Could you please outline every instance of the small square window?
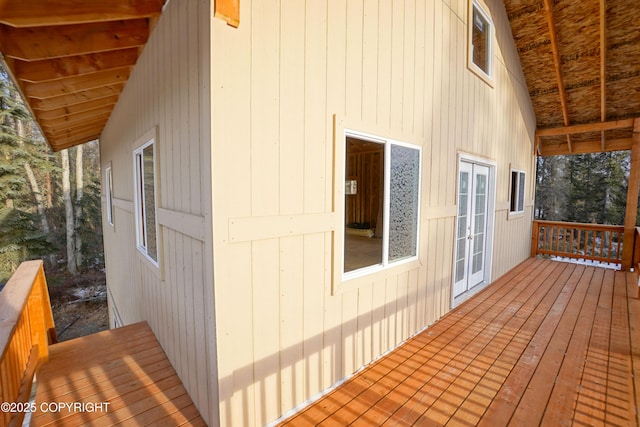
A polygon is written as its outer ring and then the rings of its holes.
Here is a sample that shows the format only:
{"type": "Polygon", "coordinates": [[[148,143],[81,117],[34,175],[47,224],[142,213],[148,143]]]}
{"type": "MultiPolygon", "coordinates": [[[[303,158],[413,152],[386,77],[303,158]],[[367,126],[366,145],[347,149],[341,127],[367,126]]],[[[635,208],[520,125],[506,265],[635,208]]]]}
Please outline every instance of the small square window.
{"type": "Polygon", "coordinates": [[[112,166],[105,167],[105,184],[106,206],[106,211],[107,221],[112,227],[114,224],[114,217],[113,194],[113,189],[112,166]]]}
{"type": "Polygon", "coordinates": [[[154,139],[153,138],[134,151],[135,189],[136,236],[137,246],[138,250],[148,258],[154,265],[158,266],[158,233],[156,219],[156,188],[154,139]]]}
{"type": "Polygon", "coordinates": [[[415,259],[418,254],[418,236],[420,196],[420,174],[421,152],[420,148],[399,142],[374,138],[369,139],[354,135],[346,135],[345,199],[344,222],[345,226],[344,247],[344,274],[359,275],[385,268],[399,262],[415,259]]]}
{"type": "Polygon", "coordinates": [[[510,213],[520,213],[524,212],[525,179],[525,172],[521,171],[513,170],[511,172],[510,199],[510,213]]]}
{"type": "Polygon", "coordinates": [[[491,84],[493,63],[492,61],[493,55],[493,24],[489,15],[476,0],[472,0],[470,13],[471,17],[471,21],[469,25],[469,68],[486,81],[491,84]]]}

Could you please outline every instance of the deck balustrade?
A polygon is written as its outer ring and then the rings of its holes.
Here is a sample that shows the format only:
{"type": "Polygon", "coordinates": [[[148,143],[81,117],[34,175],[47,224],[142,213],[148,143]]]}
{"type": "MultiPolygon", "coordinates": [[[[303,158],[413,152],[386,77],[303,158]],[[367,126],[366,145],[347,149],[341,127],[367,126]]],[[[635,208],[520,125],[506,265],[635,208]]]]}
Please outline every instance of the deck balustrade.
{"type": "MultiPolygon", "coordinates": [[[[533,220],[531,256],[543,255],[582,260],[596,261],[620,267],[622,260],[624,226],[547,221],[533,220]]],[[[638,256],[640,256],[640,250],[637,250],[638,256]]]]}
{"type": "Polygon", "coordinates": [[[39,366],[48,360],[49,344],[56,341],[55,329],[42,261],[29,261],[21,264],[0,293],[0,345],[2,349],[0,360],[0,402],[7,406],[0,411],[0,427],[21,425],[25,414],[24,405],[29,399],[34,375],[39,366]]]}

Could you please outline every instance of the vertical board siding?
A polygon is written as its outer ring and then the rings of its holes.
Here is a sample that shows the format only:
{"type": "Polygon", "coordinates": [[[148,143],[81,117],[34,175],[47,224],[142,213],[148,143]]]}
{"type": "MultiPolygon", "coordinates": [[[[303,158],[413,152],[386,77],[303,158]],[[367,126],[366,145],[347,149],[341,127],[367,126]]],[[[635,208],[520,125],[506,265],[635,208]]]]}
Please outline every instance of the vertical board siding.
{"type": "Polygon", "coordinates": [[[101,137],[101,158],[103,163],[112,162],[114,197],[130,209],[116,208],[114,228],[105,227],[105,253],[111,301],[125,324],[147,320],[191,397],[206,420],[218,419],[217,412],[207,408],[217,407],[217,382],[210,383],[210,340],[216,341],[211,327],[213,302],[205,301],[214,280],[205,268],[212,260],[206,242],[183,234],[159,221],[160,270],[150,264],[136,249],[133,203],[133,167],[132,152],[140,137],[155,129],[157,197],[157,207],[199,219],[211,216],[210,151],[210,111],[209,20],[200,18],[211,14],[208,0],[187,2],[172,2],[160,19],[101,137]]]}
{"type": "Polygon", "coordinates": [[[533,186],[527,186],[527,209],[523,218],[510,220],[503,206],[508,206],[509,166],[527,171],[527,180],[533,180],[532,139],[535,120],[502,3],[496,0],[487,1],[496,29],[493,88],[467,69],[468,1],[360,0],[345,2],[276,0],[242,2],[243,23],[234,30],[215,20],[212,24],[212,165],[214,202],[214,254],[221,425],[265,425],[393,347],[450,310],[455,216],[425,217],[427,209],[453,207],[442,211],[455,212],[458,154],[462,152],[488,159],[496,164],[496,203],[492,273],[494,280],[528,256],[533,186]],[[331,212],[334,183],[343,179],[342,172],[334,170],[333,116],[342,117],[371,129],[389,130],[382,136],[407,135],[423,145],[422,208],[419,266],[333,291],[334,250],[332,234],[322,232],[229,244],[229,219],[331,212]]]}

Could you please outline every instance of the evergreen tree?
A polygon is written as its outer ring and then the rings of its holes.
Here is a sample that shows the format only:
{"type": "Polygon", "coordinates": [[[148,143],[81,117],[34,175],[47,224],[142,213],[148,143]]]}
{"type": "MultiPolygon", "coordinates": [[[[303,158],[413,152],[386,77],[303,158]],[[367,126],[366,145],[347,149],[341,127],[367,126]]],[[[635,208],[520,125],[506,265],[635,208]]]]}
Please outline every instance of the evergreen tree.
{"type": "Polygon", "coordinates": [[[629,151],[614,152],[561,156],[541,157],[537,158],[537,176],[535,217],[539,219],[562,221],[619,225],[623,225],[630,163],[629,151]]]}
{"type": "Polygon", "coordinates": [[[568,189],[568,185],[565,172],[566,159],[562,156],[554,156],[546,157],[538,156],[537,161],[536,190],[535,207],[535,216],[539,219],[554,221],[562,221],[566,216],[568,189]]]}

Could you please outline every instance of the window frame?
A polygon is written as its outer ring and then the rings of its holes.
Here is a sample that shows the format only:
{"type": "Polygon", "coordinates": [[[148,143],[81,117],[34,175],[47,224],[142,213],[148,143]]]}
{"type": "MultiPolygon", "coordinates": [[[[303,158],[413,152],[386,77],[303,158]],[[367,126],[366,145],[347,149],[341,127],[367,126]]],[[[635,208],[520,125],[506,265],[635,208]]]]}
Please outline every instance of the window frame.
{"type": "Polygon", "coordinates": [[[467,61],[467,67],[490,86],[494,87],[494,66],[495,26],[486,6],[478,0],[469,0],[468,20],[467,61]],[[478,65],[474,62],[473,55],[473,22],[474,10],[476,10],[488,24],[488,69],[487,73],[478,65]]]}
{"type": "Polygon", "coordinates": [[[115,227],[114,220],[114,215],[113,192],[113,177],[112,166],[110,162],[105,168],[105,187],[106,209],[106,216],[107,222],[111,227],[115,227]]]}
{"type": "MultiPolygon", "coordinates": [[[[344,269],[346,251],[344,237],[346,229],[345,221],[346,205],[342,204],[340,220],[341,224],[342,243],[340,248],[341,260],[340,274],[343,282],[380,272],[419,260],[420,252],[420,234],[422,191],[422,147],[418,145],[359,131],[344,128],[342,154],[345,159],[340,175],[341,183],[346,179],[346,145],[347,136],[367,142],[379,143],[384,145],[383,188],[383,226],[382,249],[382,263],[372,265],[345,272],[344,269]],[[390,194],[391,190],[390,186],[391,180],[390,172],[391,164],[391,149],[392,145],[414,149],[418,152],[418,177],[416,225],[415,255],[410,256],[395,260],[389,260],[390,209],[391,201],[390,194]]],[[[340,197],[344,200],[345,195],[344,190],[346,185],[341,185],[343,192],[340,197]]]]}
{"type": "Polygon", "coordinates": [[[158,269],[160,268],[160,259],[161,249],[158,220],[157,216],[158,206],[158,175],[156,141],[156,136],[148,136],[141,139],[143,143],[138,145],[133,151],[134,185],[134,209],[135,223],[136,247],[139,253],[148,261],[158,269]],[[146,226],[147,221],[144,192],[144,150],[150,146],[152,147],[153,159],[153,164],[154,212],[156,255],[156,260],[149,254],[148,245],[148,236],[146,226]],[[140,164],[139,160],[142,160],[142,171],[140,168],[140,164]]]}
{"type": "Polygon", "coordinates": [[[509,178],[509,216],[519,216],[525,213],[526,179],[526,171],[519,169],[511,168],[509,178]],[[514,174],[516,174],[515,187],[514,184],[514,174]],[[522,201],[522,206],[520,206],[520,201],[522,201]]]}

